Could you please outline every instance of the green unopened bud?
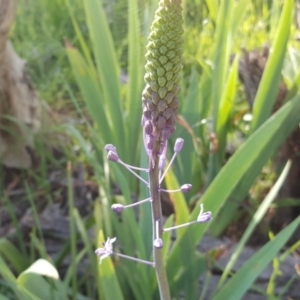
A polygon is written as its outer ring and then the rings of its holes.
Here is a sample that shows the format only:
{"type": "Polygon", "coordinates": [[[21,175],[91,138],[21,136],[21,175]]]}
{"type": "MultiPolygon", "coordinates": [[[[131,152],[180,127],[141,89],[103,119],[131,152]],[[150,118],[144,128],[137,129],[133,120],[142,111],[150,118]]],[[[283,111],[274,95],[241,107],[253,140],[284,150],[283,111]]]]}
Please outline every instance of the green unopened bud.
{"type": "Polygon", "coordinates": [[[160,77],[165,75],[165,73],[166,73],[164,68],[160,67],[158,68],[157,69],[157,75],[160,76],[160,77]]]}
{"type": "Polygon", "coordinates": [[[158,80],[157,78],[159,86],[161,87],[165,86],[166,82],[166,78],[164,77],[158,77],[158,80]]]}
{"type": "Polygon", "coordinates": [[[143,92],[143,111],[147,110],[151,111],[151,121],[154,129],[153,132],[157,141],[162,137],[166,136],[166,134],[161,134],[162,131],[174,132],[175,126],[172,130],[170,126],[174,126],[175,122],[175,116],[178,106],[178,101],[177,96],[180,91],[178,84],[182,67],[183,39],[182,40],[183,32],[182,26],[183,24],[181,0],[160,0],[158,9],[155,14],[155,18],[152,24],[148,41],[146,57],[147,62],[145,67],[146,71],[145,77],[146,87],[143,92]],[[153,103],[152,106],[149,101],[153,103]]]}
{"type": "MultiPolygon", "coordinates": [[[[160,101],[162,101],[165,97],[167,93],[167,91],[168,91],[166,87],[160,87],[158,91],[158,93],[160,97],[160,101]]],[[[167,85],[168,87],[168,84],[171,82],[168,82],[167,85]]]]}
{"type": "Polygon", "coordinates": [[[169,82],[173,77],[174,73],[172,72],[166,72],[165,77],[169,82]]]}
{"type": "MultiPolygon", "coordinates": [[[[172,62],[168,61],[170,62],[167,62],[164,66],[164,68],[167,72],[172,70],[173,69],[173,65],[172,62]]],[[[174,75],[172,74],[174,73],[170,72],[172,76],[174,75]]]]}

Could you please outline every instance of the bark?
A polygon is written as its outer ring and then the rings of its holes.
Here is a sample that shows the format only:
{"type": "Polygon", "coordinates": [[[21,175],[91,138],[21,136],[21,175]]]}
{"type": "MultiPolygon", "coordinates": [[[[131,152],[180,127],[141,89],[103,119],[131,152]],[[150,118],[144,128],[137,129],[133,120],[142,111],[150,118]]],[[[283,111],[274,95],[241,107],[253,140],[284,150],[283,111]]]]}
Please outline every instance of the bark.
{"type": "Polygon", "coordinates": [[[29,75],[25,69],[26,62],[18,56],[8,38],[10,28],[14,20],[15,16],[17,0],[0,0],[0,159],[1,163],[9,167],[24,168],[28,168],[32,164],[28,149],[33,147],[33,134],[40,129],[41,108],[40,102],[34,89],[29,75]]]}

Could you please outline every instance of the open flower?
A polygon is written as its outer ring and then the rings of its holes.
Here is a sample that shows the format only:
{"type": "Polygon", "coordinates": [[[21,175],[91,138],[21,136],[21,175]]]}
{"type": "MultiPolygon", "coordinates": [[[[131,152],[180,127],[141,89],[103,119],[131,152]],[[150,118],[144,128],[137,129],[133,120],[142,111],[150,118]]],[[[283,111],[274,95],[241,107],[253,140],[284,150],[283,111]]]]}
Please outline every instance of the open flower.
{"type": "Polygon", "coordinates": [[[96,255],[100,257],[100,264],[101,264],[103,259],[111,255],[113,252],[112,244],[115,242],[116,238],[115,236],[114,238],[110,239],[109,237],[105,243],[101,243],[103,244],[103,248],[99,248],[95,250],[96,255]]]}
{"type": "Polygon", "coordinates": [[[204,212],[202,211],[204,211],[202,202],[200,205],[200,212],[197,218],[197,222],[200,223],[205,223],[210,221],[211,219],[212,221],[212,213],[210,211],[204,212]]]}

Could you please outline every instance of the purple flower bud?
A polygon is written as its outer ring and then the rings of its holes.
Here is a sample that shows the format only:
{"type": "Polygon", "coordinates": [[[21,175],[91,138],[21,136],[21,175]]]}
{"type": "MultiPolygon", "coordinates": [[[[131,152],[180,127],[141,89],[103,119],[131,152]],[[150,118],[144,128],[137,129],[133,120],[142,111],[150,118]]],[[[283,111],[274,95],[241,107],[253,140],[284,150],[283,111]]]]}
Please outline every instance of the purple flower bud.
{"type": "Polygon", "coordinates": [[[174,146],[174,152],[178,153],[182,150],[184,142],[185,141],[181,138],[177,138],[174,146]]]}
{"type": "Polygon", "coordinates": [[[112,210],[117,213],[121,213],[124,209],[124,206],[121,204],[113,204],[111,207],[112,210]]]}
{"type": "Polygon", "coordinates": [[[169,139],[174,132],[175,131],[175,127],[173,126],[166,126],[165,131],[165,138],[168,139],[169,139]]]}
{"type": "Polygon", "coordinates": [[[163,170],[165,165],[166,160],[166,156],[165,155],[161,155],[163,156],[160,156],[159,163],[159,170],[163,170]]]}
{"type": "Polygon", "coordinates": [[[152,134],[153,130],[152,122],[148,120],[147,120],[144,125],[144,129],[146,134],[148,135],[152,134]]]}
{"type": "Polygon", "coordinates": [[[197,219],[197,222],[201,223],[205,223],[210,221],[211,219],[212,221],[212,214],[209,210],[208,212],[200,213],[197,219]]]}
{"type": "Polygon", "coordinates": [[[159,112],[163,112],[167,107],[167,102],[165,100],[161,100],[160,102],[159,100],[157,107],[159,112]]]}
{"type": "Polygon", "coordinates": [[[158,239],[155,239],[153,243],[154,247],[158,248],[159,249],[163,248],[163,242],[161,238],[156,238],[158,239]]]}
{"type": "Polygon", "coordinates": [[[154,146],[154,137],[149,135],[147,135],[147,139],[146,144],[147,150],[153,150],[154,146]]]}
{"type": "Polygon", "coordinates": [[[118,162],[119,158],[117,153],[112,151],[109,151],[107,157],[110,161],[117,162],[118,162]]]}
{"type": "Polygon", "coordinates": [[[173,109],[169,108],[168,108],[163,112],[163,116],[168,120],[173,114],[173,109]]]}
{"type": "Polygon", "coordinates": [[[165,127],[166,121],[165,117],[161,116],[159,116],[157,122],[158,129],[159,128],[161,129],[165,127]]]}
{"type": "Polygon", "coordinates": [[[192,186],[191,184],[185,184],[181,186],[180,189],[183,193],[189,192],[191,190],[192,186]]]}
{"type": "Polygon", "coordinates": [[[141,122],[141,126],[144,127],[146,120],[144,116],[145,115],[142,115],[141,122]]]}
{"type": "Polygon", "coordinates": [[[104,149],[106,149],[104,150],[108,153],[110,151],[111,151],[117,154],[117,150],[115,146],[111,144],[107,144],[104,149]]]}
{"type": "Polygon", "coordinates": [[[144,108],[143,113],[143,115],[146,120],[150,120],[151,118],[151,112],[146,108],[144,108]]]}
{"type": "Polygon", "coordinates": [[[163,139],[162,143],[161,141],[159,152],[158,152],[160,156],[162,156],[166,155],[167,148],[168,142],[168,141],[167,139],[163,139]]]}

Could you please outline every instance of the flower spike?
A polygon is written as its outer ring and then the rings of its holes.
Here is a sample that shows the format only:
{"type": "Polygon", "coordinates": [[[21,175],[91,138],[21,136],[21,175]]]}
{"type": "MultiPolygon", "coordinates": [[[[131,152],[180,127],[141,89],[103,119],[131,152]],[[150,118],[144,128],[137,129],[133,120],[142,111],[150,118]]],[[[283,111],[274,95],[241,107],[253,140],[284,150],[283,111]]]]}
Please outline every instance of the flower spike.
{"type": "Polygon", "coordinates": [[[175,130],[176,115],[179,103],[177,96],[180,92],[180,88],[178,84],[180,79],[180,72],[182,68],[183,40],[183,29],[182,27],[183,23],[181,1],[177,0],[169,0],[165,1],[161,0],[159,3],[159,7],[155,14],[155,18],[152,24],[147,46],[146,61],[146,73],[144,78],[146,83],[142,96],[143,108],[143,113],[142,124],[144,127],[144,143],[149,156],[152,157],[157,155],[164,150],[167,141],[175,130]],[[155,147],[151,149],[147,146],[147,138],[152,135],[158,144],[162,145],[162,150],[155,147]],[[146,120],[152,124],[152,130],[146,127],[146,120]]]}

